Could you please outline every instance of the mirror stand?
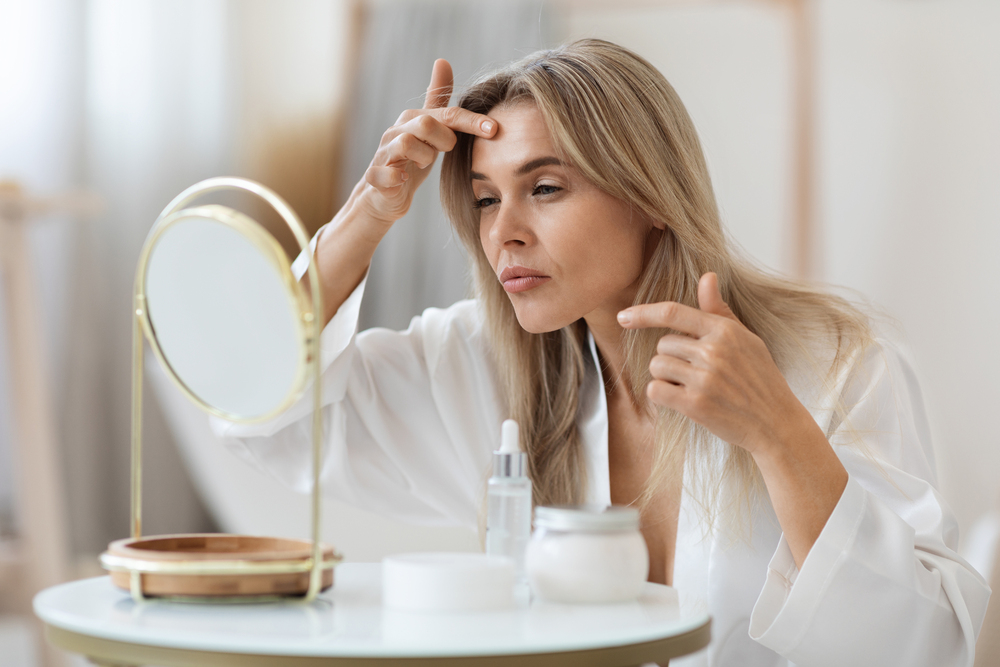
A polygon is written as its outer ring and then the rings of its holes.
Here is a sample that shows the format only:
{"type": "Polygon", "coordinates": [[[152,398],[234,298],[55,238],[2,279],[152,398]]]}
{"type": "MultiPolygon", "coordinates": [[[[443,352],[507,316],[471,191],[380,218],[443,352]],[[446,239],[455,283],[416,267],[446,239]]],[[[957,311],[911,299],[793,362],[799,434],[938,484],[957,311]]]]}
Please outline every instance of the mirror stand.
{"type": "Polygon", "coordinates": [[[153,597],[192,601],[257,602],[299,596],[308,603],[333,583],[333,568],[342,558],[331,548],[320,543],[322,437],[320,344],[322,301],[320,276],[313,260],[307,266],[308,295],[292,272],[287,256],[274,238],[253,219],[228,207],[210,205],[185,208],[197,198],[217,192],[236,190],[252,194],[267,202],[290,228],[301,251],[309,253],[309,236],[297,215],[279,195],[257,183],[232,176],[205,180],[180,193],[159,215],[141,251],[134,288],[131,461],[131,538],[113,542],[99,560],[117,586],[128,589],[137,602],[153,597]],[[197,534],[142,537],[142,420],[145,341],[179,389],[206,413],[238,423],[260,423],[275,417],[301,397],[311,379],[312,403],[312,541],[224,534],[197,534]],[[259,332],[277,328],[276,343],[259,332]],[[249,267],[243,276],[231,275],[241,266],[249,267]]]}

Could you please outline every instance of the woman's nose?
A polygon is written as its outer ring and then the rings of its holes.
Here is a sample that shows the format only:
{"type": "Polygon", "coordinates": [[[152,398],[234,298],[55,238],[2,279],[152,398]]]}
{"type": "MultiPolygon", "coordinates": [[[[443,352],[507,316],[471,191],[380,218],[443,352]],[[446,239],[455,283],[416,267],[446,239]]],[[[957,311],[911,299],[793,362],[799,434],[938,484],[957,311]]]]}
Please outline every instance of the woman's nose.
{"type": "Polygon", "coordinates": [[[533,235],[525,213],[519,206],[505,202],[501,204],[500,208],[489,230],[489,238],[491,243],[500,248],[513,244],[520,246],[532,243],[533,235]]]}

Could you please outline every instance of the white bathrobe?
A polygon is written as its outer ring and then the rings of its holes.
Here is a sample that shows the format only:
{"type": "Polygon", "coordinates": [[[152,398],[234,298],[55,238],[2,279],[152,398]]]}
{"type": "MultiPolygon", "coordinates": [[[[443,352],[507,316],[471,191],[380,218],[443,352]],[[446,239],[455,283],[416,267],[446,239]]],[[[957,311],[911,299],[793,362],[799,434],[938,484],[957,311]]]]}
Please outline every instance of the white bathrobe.
{"type": "MultiPolygon", "coordinates": [[[[980,575],[957,555],[957,524],[937,490],[929,431],[920,391],[910,365],[893,345],[883,342],[850,364],[827,389],[789,377],[790,385],[824,430],[850,475],[847,487],[800,570],[796,566],[770,506],[757,513],[748,540],[717,532],[707,536],[689,492],[683,493],[673,581],[686,605],[706,605],[713,618],[713,639],[707,651],[670,662],[674,665],[862,667],[971,665],[975,641],[985,613],[990,589],[980,575]],[[849,413],[843,424],[832,409],[838,398],[849,413]]],[[[355,333],[364,282],[344,304],[322,334],[323,395],[326,454],[323,476],[324,490],[343,501],[405,521],[434,525],[476,526],[479,505],[504,416],[480,309],[476,301],[462,301],[446,309],[428,309],[403,332],[376,329],[355,333]]],[[[216,421],[215,427],[242,454],[287,483],[307,492],[310,487],[311,391],[272,423],[249,426],[216,421]]],[[[609,504],[608,419],[604,385],[592,340],[578,423],[586,456],[589,502],[609,504]]]]}

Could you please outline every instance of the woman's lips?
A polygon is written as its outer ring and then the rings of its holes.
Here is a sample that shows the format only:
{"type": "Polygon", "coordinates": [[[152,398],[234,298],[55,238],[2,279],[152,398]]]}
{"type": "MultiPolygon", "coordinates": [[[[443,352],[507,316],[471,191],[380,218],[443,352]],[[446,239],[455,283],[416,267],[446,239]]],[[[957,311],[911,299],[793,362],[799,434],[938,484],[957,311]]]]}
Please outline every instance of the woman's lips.
{"type": "Polygon", "coordinates": [[[547,276],[527,276],[519,278],[513,278],[502,282],[505,292],[512,293],[523,292],[534,288],[551,279],[547,276]]]}
{"type": "Polygon", "coordinates": [[[541,273],[541,272],[523,267],[512,266],[504,269],[499,276],[501,282],[504,288],[507,293],[520,293],[534,288],[550,280],[550,277],[541,273]]]}

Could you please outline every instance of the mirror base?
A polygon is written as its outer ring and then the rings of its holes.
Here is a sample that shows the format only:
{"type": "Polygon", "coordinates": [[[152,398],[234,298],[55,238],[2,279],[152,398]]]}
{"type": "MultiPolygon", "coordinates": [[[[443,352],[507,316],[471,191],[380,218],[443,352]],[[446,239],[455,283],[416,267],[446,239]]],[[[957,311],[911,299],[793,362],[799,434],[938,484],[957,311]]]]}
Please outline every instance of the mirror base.
{"type": "MultiPolygon", "coordinates": [[[[102,566],[110,572],[113,583],[120,588],[137,593],[139,598],[160,597],[189,601],[258,601],[306,595],[309,589],[311,567],[312,543],[306,540],[210,533],[154,536],[114,541],[101,557],[102,566]],[[139,578],[139,591],[131,590],[134,576],[139,578]]],[[[323,569],[320,589],[325,590],[333,586],[333,568],[342,558],[332,547],[322,545],[323,569]]]]}

